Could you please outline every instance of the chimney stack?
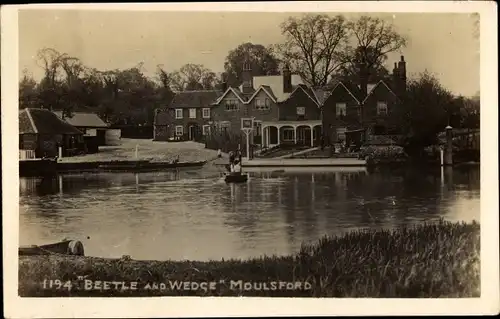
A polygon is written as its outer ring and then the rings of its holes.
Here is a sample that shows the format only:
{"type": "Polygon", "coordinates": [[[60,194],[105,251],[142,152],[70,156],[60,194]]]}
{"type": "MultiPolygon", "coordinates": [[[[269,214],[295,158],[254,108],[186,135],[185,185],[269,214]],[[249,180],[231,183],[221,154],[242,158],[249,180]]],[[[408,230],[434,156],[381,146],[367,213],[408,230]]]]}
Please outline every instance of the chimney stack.
{"type": "Polygon", "coordinates": [[[406,75],[406,63],[403,55],[401,55],[401,59],[398,64],[398,75],[400,80],[401,86],[401,93],[407,92],[406,91],[407,78],[406,75]]]}
{"type": "Polygon", "coordinates": [[[365,61],[361,61],[360,64],[359,84],[360,90],[364,99],[367,95],[368,77],[368,73],[365,61]]]}
{"type": "Polygon", "coordinates": [[[242,89],[243,93],[252,93],[253,91],[253,78],[251,64],[250,60],[247,56],[244,63],[243,64],[242,81],[243,81],[242,85],[242,89]]]}
{"type": "Polygon", "coordinates": [[[224,92],[227,90],[227,75],[224,71],[221,75],[221,77],[220,90],[224,92]]]}
{"type": "Polygon", "coordinates": [[[289,68],[288,64],[285,64],[283,71],[283,92],[286,93],[291,93],[292,91],[291,72],[289,68]]]}

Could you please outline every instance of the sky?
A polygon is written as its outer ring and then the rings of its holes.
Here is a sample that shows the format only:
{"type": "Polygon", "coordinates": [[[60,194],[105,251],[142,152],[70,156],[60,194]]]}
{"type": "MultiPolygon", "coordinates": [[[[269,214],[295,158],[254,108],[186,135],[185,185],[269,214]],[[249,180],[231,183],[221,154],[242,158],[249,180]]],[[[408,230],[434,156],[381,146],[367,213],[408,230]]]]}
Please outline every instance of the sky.
{"type": "MultiPolygon", "coordinates": [[[[176,70],[186,63],[202,64],[215,72],[222,72],[225,58],[228,52],[244,42],[250,42],[267,46],[284,41],[279,25],[285,18],[301,13],[265,12],[196,12],[126,11],[44,10],[23,9],[19,11],[19,72],[26,70],[38,80],[44,73],[35,60],[37,51],[46,46],[79,58],[86,65],[100,70],[125,69],[143,62],[144,72],[149,76],[153,76],[157,65],[162,65],[168,71],[176,70]]],[[[477,93],[480,87],[479,74],[480,67],[479,54],[479,39],[475,34],[475,18],[467,13],[398,13],[394,14],[375,14],[394,24],[396,31],[408,39],[407,47],[388,56],[387,66],[390,70],[401,54],[405,55],[408,76],[412,77],[426,70],[434,74],[446,88],[457,94],[471,96],[477,93]]],[[[360,14],[342,13],[348,18],[354,18],[360,14]]]]}

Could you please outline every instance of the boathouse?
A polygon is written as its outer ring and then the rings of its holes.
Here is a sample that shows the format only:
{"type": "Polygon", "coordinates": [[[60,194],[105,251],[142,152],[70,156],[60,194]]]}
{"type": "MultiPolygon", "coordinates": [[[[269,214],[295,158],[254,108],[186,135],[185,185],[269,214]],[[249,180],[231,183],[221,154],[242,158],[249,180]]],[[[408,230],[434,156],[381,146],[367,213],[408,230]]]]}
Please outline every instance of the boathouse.
{"type": "Polygon", "coordinates": [[[106,145],[106,135],[109,125],[102,120],[97,114],[89,112],[73,112],[69,115],[63,115],[63,112],[59,111],[53,112],[61,119],[71,125],[75,127],[83,133],[85,141],[89,149],[96,149],[93,151],[97,151],[98,146],[106,145]]]}
{"type": "Polygon", "coordinates": [[[85,146],[83,134],[80,130],[62,120],[49,110],[32,108],[26,108],[19,111],[19,145],[20,159],[27,159],[59,156],[59,152],[58,147],[62,146],[63,156],[70,156],[85,153],[85,146]]]}

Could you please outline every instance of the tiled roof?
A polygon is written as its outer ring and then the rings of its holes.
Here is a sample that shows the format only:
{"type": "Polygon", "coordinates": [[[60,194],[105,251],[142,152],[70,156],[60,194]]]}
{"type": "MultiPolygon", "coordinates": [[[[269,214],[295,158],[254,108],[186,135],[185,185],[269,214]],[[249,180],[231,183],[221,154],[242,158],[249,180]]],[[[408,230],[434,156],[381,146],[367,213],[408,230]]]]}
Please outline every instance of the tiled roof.
{"type": "Polygon", "coordinates": [[[49,110],[41,109],[26,108],[19,112],[19,134],[35,133],[52,135],[61,134],[84,134],[73,126],[63,121],[55,114],[49,110]]]}
{"type": "Polygon", "coordinates": [[[95,113],[81,112],[74,112],[69,116],[62,117],[62,112],[58,111],[53,112],[61,119],[70,124],[76,127],[81,127],[104,128],[109,126],[95,113]]]}
{"type": "Polygon", "coordinates": [[[330,92],[331,91],[325,88],[319,88],[313,90],[314,95],[316,98],[319,104],[322,105],[326,99],[329,96],[330,92]]]}
{"type": "Polygon", "coordinates": [[[390,85],[388,85],[386,81],[381,80],[373,86],[370,91],[368,91],[367,95],[363,100],[363,102],[367,100],[368,98],[378,86],[382,85],[386,87],[389,91],[397,97],[397,96],[394,92],[390,85]]]}
{"type": "MultiPolygon", "coordinates": [[[[291,94],[283,92],[283,75],[276,75],[274,76],[255,76],[253,79],[253,84],[254,88],[258,88],[263,85],[264,85],[270,88],[277,101],[280,102],[286,100],[291,94]]],[[[291,83],[293,87],[295,87],[300,84],[304,84],[304,82],[300,76],[296,74],[292,74],[291,79],[291,83]]]]}
{"type": "Polygon", "coordinates": [[[196,91],[186,91],[176,92],[176,93],[170,105],[171,108],[195,108],[208,107],[223,93],[219,90],[200,90],[196,91]]]}

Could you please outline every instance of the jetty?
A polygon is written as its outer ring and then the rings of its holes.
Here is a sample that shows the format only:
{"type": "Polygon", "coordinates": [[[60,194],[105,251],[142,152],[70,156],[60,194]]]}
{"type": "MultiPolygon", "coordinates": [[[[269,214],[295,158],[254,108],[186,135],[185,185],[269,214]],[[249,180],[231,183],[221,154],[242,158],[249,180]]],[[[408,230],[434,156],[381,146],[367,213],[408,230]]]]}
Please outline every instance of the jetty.
{"type": "Polygon", "coordinates": [[[260,159],[242,160],[242,167],[362,167],[367,166],[367,162],[363,159],[351,158],[309,158],[305,159],[301,158],[297,159],[283,158],[269,158],[265,159],[260,159]]]}

